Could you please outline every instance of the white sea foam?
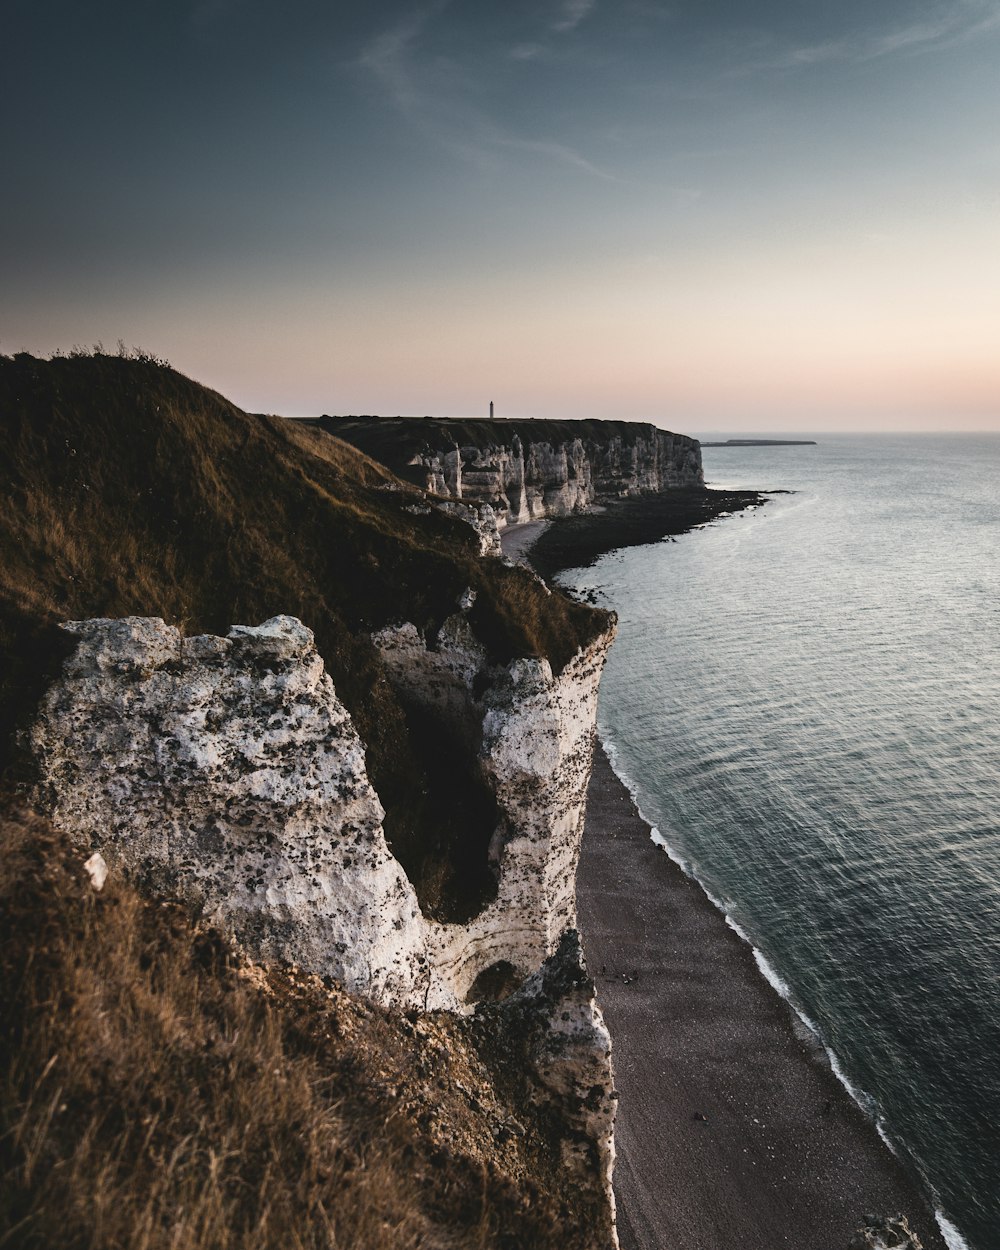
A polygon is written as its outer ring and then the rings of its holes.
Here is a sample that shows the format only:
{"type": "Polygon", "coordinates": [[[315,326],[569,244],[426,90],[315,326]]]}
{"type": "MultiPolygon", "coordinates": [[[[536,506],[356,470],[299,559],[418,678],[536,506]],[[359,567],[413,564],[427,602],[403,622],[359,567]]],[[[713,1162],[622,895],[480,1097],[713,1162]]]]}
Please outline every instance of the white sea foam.
{"type": "Polygon", "coordinates": [[[623,768],[618,750],[613,741],[602,731],[601,741],[612,770],[628,791],[636,811],[640,817],[650,828],[650,836],[653,842],[664,850],[670,859],[687,875],[697,880],[691,871],[688,862],[672,847],[649,817],[643,812],[636,787],[623,768]]]}
{"type": "MultiPolygon", "coordinates": [[[[691,869],[689,862],[684,859],[643,812],[636,787],[621,764],[620,754],[613,741],[602,731],[602,744],[612,769],[627,790],[640,817],[650,828],[650,837],[685,874],[697,884],[731,930],[750,947],[756,965],[762,976],[785,1001],[800,1021],[823,1049],[832,1072],[851,1098],[872,1121],[881,1140],[893,1154],[898,1156],[898,1150],[889,1136],[874,1098],[850,1080],[835,1052],[825,1041],[816,1023],[802,1011],[795,1001],[792,989],[767,958],[753,943],[748,933],[731,914],[726,903],[712,893],[691,869]]],[[[934,1214],[949,1250],[974,1250],[940,1209],[935,1208],[934,1214]]]]}
{"type": "Polygon", "coordinates": [[[935,1209],[935,1216],[943,1237],[950,1250],[972,1250],[970,1243],[965,1239],[957,1228],[943,1213],[940,1209],[935,1209]]]}
{"type": "MultiPolygon", "coordinates": [[[[709,901],[722,916],[725,922],[750,948],[757,967],[763,977],[789,1006],[796,1016],[823,1049],[832,1072],[852,1099],[873,1122],[881,1139],[894,1154],[898,1153],[888,1136],[873,1097],[851,1081],[837,1055],[825,1041],[818,1026],[796,1003],[792,989],[767,958],[754,944],[749,935],[732,916],[726,903],[713,894],[692,870],[689,863],[672,846],[642,810],[637,789],[622,766],[619,750],[602,728],[601,741],[613,771],[628,791],[638,814],[651,828],[651,838],[686,875],[696,882],[709,901]]],[[[952,1250],[971,1250],[963,1241],[948,1244],[952,1250]]]]}

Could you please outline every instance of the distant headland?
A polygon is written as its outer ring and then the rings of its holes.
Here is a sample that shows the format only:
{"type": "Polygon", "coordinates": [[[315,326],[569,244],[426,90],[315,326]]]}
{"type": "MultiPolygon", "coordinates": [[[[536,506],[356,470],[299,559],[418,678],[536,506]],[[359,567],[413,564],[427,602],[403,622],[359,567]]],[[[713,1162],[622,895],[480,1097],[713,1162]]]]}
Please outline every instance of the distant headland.
{"type": "Polygon", "coordinates": [[[749,447],[772,446],[813,446],[817,445],[815,440],[790,440],[768,439],[738,439],[732,438],[721,442],[701,441],[701,447],[749,447]]]}

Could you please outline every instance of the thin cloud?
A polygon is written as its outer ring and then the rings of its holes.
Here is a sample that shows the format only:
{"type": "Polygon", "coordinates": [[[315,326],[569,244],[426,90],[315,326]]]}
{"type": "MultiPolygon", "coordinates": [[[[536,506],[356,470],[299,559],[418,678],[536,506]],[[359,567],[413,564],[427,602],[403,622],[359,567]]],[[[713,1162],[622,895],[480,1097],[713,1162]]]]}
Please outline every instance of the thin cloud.
{"type": "Polygon", "coordinates": [[[537,59],[545,54],[546,50],[542,44],[535,42],[529,42],[516,45],[510,49],[508,54],[511,59],[519,61],[528,61],[537,59]]]}
{"type": "Polygon", "coordinates": [[[571,166],[603,181],[619,183],[622,179],[595,165],[569,146],[553,142],[505,137],[499,137],[495,140],[500,146],[529,152],[546,158],[556,163],[571,166]]]}
{"type": "MultiPolygon", "coordinates": [[[[495,168],[501,150],[525,152],[547,159],[551,163],[572,168],[602,181],[619,183],[620,179],[598,166],[567,144],[512,135],[469,101],[461,73],[438,58],[421,57],[421,47],[430,20],[447,7],[448,0],[414,12],[373,38],[357,59],[357,66],[370,76],[414,128],[432,142],[481,169],[495,168]]],[[[595,0],[576,0],[572,6],[579,22],[592,7],[595,0]]],[[[521,59],[528,60],[545,52],[541,45],[522,45],[521,59]]]]}
{"type": "Polygon", "coordinates": [[[443,3],[429,8],[415,11],[373,39],[358,59],[359,66],[373,75],[395,102],[405,111],[419,105],[421,97],[411,70],[411,52],[430,18],[443,8],[443,3]]]}
{"type": "Polygon", "coordinates": [[[871,47],[860,59],[872,59],[911,49],[928,49],[960,43],[1000,28],[1000,7],[991,4],[985,13],[980,9],[978,15],[957,15],[934,22],[918,23],[886,34],[872,41],[871,47]]]}
{"type": "Polygon", "coordinates": [[[862,63],[900,54],[930,52],[958,44],[1000,29],[1000,5],[991,0],[987,4],[977,3],[961,5],[934,18],[911,23],[891,30],[789,48],[744,67],[750,70],[773,70],[804,68],[827,63],[846,62],[862,63]]]}
{"type": "Polygon", "coordinates": [[[596,0],[564,0],[560,17],[553,21],[551,29],[559,33],[567,33],[575,29],[590,13],[596,6],[596,0]]]}

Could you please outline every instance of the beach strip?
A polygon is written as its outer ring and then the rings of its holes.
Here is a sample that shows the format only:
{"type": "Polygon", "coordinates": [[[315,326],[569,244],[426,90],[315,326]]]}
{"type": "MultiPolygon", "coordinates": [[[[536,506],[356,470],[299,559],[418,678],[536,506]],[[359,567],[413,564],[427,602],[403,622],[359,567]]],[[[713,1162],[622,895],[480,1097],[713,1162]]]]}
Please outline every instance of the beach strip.
{"type": "Polygon", "coordinates": [[[622,1250],[846,1250],[867,1214],[906,1215],[926,1250],[948,1250],[925,1197],[826,1063],[823,1051],[756,966],[751,947],[735,933],[702,890],[651,839],[651,831],[597,743],[577,885],[579,921],[588,962],[612,1037],[618,1099],[615,1183],[622,1250]]]}

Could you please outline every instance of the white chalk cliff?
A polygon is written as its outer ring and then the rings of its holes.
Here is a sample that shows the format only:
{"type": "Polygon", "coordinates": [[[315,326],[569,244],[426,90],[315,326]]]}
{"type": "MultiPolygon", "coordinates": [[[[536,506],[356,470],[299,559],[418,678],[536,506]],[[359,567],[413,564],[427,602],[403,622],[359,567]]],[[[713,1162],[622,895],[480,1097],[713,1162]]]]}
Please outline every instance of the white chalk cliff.
{"type": "Polygon", "coordinates": [[[446,426],[439,431],[435,442],[414,452],[409,463],[425,472],[424,488],[432,493],[465,502],[490,503],[503,523],[517,523],[584,511],[600,498],[618,498],[659,492],[676,487],[703,485],[700,445],[696,440],[647,425],[631,424],[626,437],[610,428],[601,439],[584,437],[528,441],[515,432],[505,442],[498,431],[495,440],[479,445],[445,444],[446,426]]]}
{"type": "Polygon", "coordinates": [[[443,924],[424,918],[413,887],[385,841],[382,806],[368,779],[361,741],[304,624],[282,615],[255,627],[234,626],[227,637],[189,637],[156,618],[97,619],[66,624],[79,643],[45,698],[30,737],[40,774],[39,801],[88,854],[99,852],[111,869],[195,901],[206,916],[231,931],[255,959],[295,963],[389,1006],[469,1012],[476,1006],[478,980],[499,967],[520,989],[508,1002],[534,1024],[524,1062],[566,1119],[568,1160],[582,1175],[589,1166],[610,1211],[613,1105],[609,1042],[575,938],[575,879],[591,760],[598,683],[612,632],[582,650],[556,676],[547,660],[523,659],[491,665],[465,619],[473,595],[429,643],[411,624],[381,631],[375,638],[394,684],[472,734],[500,814],[490,850],[498,880],[496,898],[467,924],[443,924]]]}

